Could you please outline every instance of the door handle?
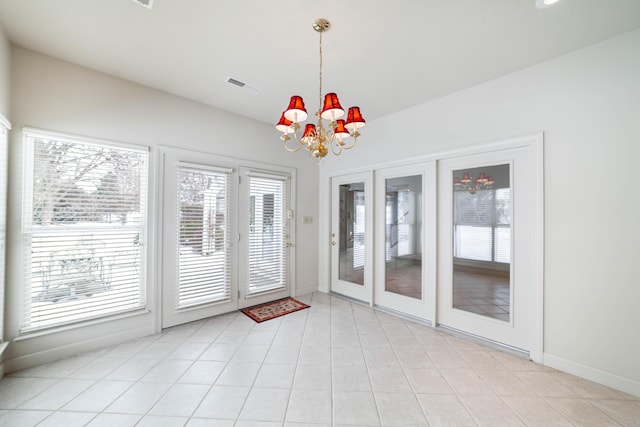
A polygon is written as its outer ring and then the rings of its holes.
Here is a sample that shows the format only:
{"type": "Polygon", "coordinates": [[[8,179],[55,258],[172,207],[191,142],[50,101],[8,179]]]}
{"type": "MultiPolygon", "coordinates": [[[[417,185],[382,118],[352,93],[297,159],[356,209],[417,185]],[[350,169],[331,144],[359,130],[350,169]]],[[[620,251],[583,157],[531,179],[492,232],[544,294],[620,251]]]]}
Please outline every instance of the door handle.
{"type": "Polygon", "coordinates": [[[334,246],[336,245],[336,242],[335,241],[331,241],[331,245],[334,246]]]}

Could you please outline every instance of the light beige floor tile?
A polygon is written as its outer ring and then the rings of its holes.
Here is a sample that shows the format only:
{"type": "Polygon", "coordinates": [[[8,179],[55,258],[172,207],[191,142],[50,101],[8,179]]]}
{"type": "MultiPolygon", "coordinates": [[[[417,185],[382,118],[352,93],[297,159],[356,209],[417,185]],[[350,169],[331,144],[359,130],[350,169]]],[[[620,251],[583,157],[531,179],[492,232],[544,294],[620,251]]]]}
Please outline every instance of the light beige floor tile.
{"type": "Polygon", "coordinates": [[[513,374],[529,388],[534,391],[537,395],[545,397],[571,397],[578,398],[580,396],[568,386],[557,378],[555,374],[543,371],[514,371],[513,374]]]}
{"type": "Polygon", "coordinates": [[[606,400],[602,399],[596,400],[591,399],[590,402],[622,425],[627,426],[640,426],[640,403],[633,401],[606,400]]]}
{"type": "Polygon", "coordinates": [[[0,409],[12,409],[42,392],[57,383],[58,379],[29,378],[15,377],[9,377],[4,379],[0,383],[0,409]]]}
{"type": "Polygon", "coordinates": [[[492,388],[485,382],[481,379],[477,372],[470,370],[441,370],[442,375],[458,395],[491,395],[495,394],[492,388]]]}
{"type": "Polygon", "coordinates": [[[348,425],[379,426],[380,422],[374,396],[372,392],[354,392],[334,391],[333,396],[333,421],[335,425],[348,425]]]}
{"type": "Polygon", "coordinates": [[[382,393],[376,392],[374,395],[383,426],[413,426],[426,425],[427,423],[425,416],[413,393],[382,393]]]}
{"type": "Polygon", "coordinates": [[[17,427],[29,427],[37,425],[38,423],[52,414],[52,412],[48,411],[22,410],[9,410],[0,417],[0,426],[17,427]]]}
{"type": "Polygon", "coordinates": [[[187,422],[190,419],[186,417],[171,417],[165,416],[145,415],[136,425],[136,427],[183,427],[187,422]]]}
{"type": "Polygon", "coordinates": [[[217,385],[238,386],[251,386],[255,380],[261,365],[256,363],[229,363],[217,379],[216,383],[217,385]]]}
{"type": "Polygon", "coordinates": [[[562,415],[540,397],[521,397],[507,396],[502,398],[508,407],[528,426],[571,426],[572,424],[562,415]]]}
{"type": "Polygon", "coordinates": [[[127,361],[124,358],[100,357],[75,371],[67,377],[69,378],[84,379],[93,379],[97,380],[103,378],[127,361]]]}
{"type": "Polygon", "coordinates": [[[235,387],[219,386],[213,385],[193,415],[193,417],[200,418],[229,419],[236,420],[250,391],[250,387],[235,387]]]}
{"type": "Polygon", "coordinates": [[[155,366],[161,361],[157,359],[129,359],[105,377],[108,380],[131,381],[137,381],[145,375],[155,366]]]}
{"type": "Polygon", "coordinates": [[[428,350],[427,353],[430,359],[431,359],[438,369],[457,370],[468,370],[472,368],[456,351],[450,350],[441,351],[439,350],[428,350]]]}
{"type": "Polygon", "coordinates": [[[231,363],[262,363],[269,349],[269,345],[242,344],[238,349],[231,360],[231,363]]]}
{"type": "Polygon", "coordinates": [[[95,383],[94,380],[63,379],[20,405],[18,409],[50,410],[54,410],[58,409],[77,396],[95,383]]]}
{"type": "Polygon", "coordinates": [[[400,363],[397,358],[395,352],[391,349],[365,349],[362,351],[364,356],[366,365],[369,367],[377,367],[375,368],[390,367],[399,368],[401,367],[400,363]]]}
{"type": "Polygon", "coordinates": [[[462,403],[457,396],[453,395],[435,394],[418,394],[417,399],[425,414],[430,426],[461,426],[476,426],[475,422],[462,403]]]}
{"type": "Polygon", "coordinates": [[[253,387],[250,392],[240,413],[239,419],[244,420],[262,421],[283,422],[289,399],[290,389],[263,388],[253,387]]]}
{"type": "Polygon", "coordinates": [[[203,418],[195,418],[190,418],[185,427],[235,427],[235,420],[226,420],[203,418]]]}
{"type": "Polygon", "coordinates": [[[535,396],[536,394],[532,388],[528,387],[519,379],[508,370],[500,370],[502,371],[493,370],[487,371],[481,370],[476,371],[482,380],[489,385],[496,394],[504,396],[535,396]]]}
{"type": "Polygon", "coordinates": [[[177,381],[179,383],[202,384],[214,384],[217,379],[228,363],[224,362],[203,360],[202,361],[198,360],[191,365],[177,381]]]}
{"type": "Polygon", "coordinates": [[[577,425],[584,426],[618,426],[619,424],[612,418],[586,400],[582,399],[566,398],[546,398],[546,402],[562,414],[570,421],[577,425]]]}
{"type": "Polygon", "coordinates": [[[208,343],[194,342],[185,342],[175,349],[172,353],[167,356],[167,359],[173,359],[194,360],[198,359],[202,354],[208,347],[208,343]]]}
{"type": "Polygon", "coordinates": [[[478,396],[468,395],[459,397],[466,408],[477,423],[481,426],[492,427],[522,426],[526,425],[522,421],[503,401],[499,396],[478,396]]]}
{"type": "Polygon", "coordinates": [[[263,364],[254,383],[254,387],[279,388],[284,388],[291,389],[296,369],[296,365],[284,364],[263,364]]]}
{"type": "Polygon", "coordinates": [[[149,412],[150,415],[170,416],[181,417],[190,417],[193,413],[209,390],[210,386],[206,385],[186,384],[176,384],[171,387],[152,408],[149,412]]]}
{"type": "Polygon", "coordinates": [[[104,414],[104,413],[96,416],[88,425],[88,427],[124,427],[135,426],[142,417],[141,415],[119,414],[104,414]]]}
{"type": "Polygon", "coordinates": [[[157,341],[150,344],[141,351],[135,355],[135,358],[140,359],[162,359],[170,355],[180,344],[179,342],[167,341],[157,341]]]}
{"type": "Polygon", "coordinates": [[[494,356],[493,352],[485,351],[459,351],[460,356],[475,370],[505,370],[505,366],[501,363],[494,356]]]}
{"type": "Polygon", "coordinates": [[[360,347],[347,347],[337,348],[333,347],[332,350],[331,359],[334,366],[366,366],[363,351],[360,347]]]}
{"type": "Polygon", "coordinates": [[[302,346],[300,350],[298,362],[299,365],[325,365],[330,366],[332,362],[332,353],[330,347],[302,346]]]}
{"type": "Polygon", "coordinates": [[[435,366],[425,351],[421,350],[408,350],[396,349],[396,355],[402,367],[406,369],[416,368],[421,369],[435,369],[435,366]]]}
{"type": "Polygon", "coordinates": [[[103,380],[97,382],[65,405],[62,410],[75,411],[99,412],[103,410],[126,391],[136,383],[131,382],[103,380]]]}
{"type": "Polygon", "coordinates": [[[241,344],[227,344],[213,343],[200,355],[199,360],[221,361],[226,362],[230,361],[237,350],[241,344]]]}
{"type": "Polygon", "coordinates": [[[373,391],[376,392],[409,392],[412,390],[402,368],[373,368],[369,367],[368,369],[373,391]]]}
{"type": "Polygon", "coordinates": [[[333,380],[333,390],[346,391],[371,391],[370,379],[366,367],[362,366],[347,366],[345,367],[339,366],[334,367],[332,372],[333,380]]]}
{"type": "Polygon", "coordinates": [[[452,394],[455,392],[439,371],[435,369],[405,369],[405,373],[414,392],[418,394],[452,394]]]}
{"type": "Polygon", "coordinates": [[[146,414],[165,393],[169,388],[171,384],[145,383],[137,383],[132,386],[110,405],[106,408],[106,412],[134,414],[146,414]]]}
{"type": "Polygon", "coordinates": [[[38,424],[38,427],[81,427],[86,425],[94,418],[98,415],[98,413],[90,412],[76,412],[56,411],[38,424]]]}
{"type": "Polygon", "coordinates": [[[193,363],[191,360],[186,360],[167,359],[161,361],[139,380],[145,382],[172,383],[177,381],[193,363]]]}
{"type": "Polygon", "coordinates": [[[331,390],[332,380],[331,367],[323,365],[299,365],[296,370],[293,386],[294,389],[321,390],[331,390]]]}
{"type": "Polygon", "coordinates": [[[271,345],[267,354],[263,362],[265,364],[289,364],[294,365],[298,363],[298,359],[300,348],[296,346],[281,346],[271,345]]]}

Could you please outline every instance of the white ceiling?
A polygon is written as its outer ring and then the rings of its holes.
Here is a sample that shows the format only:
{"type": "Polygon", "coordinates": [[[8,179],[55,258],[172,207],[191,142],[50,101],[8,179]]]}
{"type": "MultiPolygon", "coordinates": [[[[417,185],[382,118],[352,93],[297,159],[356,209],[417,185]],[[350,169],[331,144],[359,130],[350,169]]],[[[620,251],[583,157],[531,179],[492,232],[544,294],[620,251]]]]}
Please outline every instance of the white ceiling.
{"type": "Polygon", "coordinates": [[[274,125],[293,94],[302,95],[310,113],[318,108],[318,35],[310,26],[317,17],[329,18],[333,28],[323,36],[324,54],[324,90],[337,92],[344,108],[358,104],[365,119],[371,120],[530,66],[633,29],[640,27],[640,0],[565,0],[547,9],[537,9],[533,0],[156,0],[152,11],[130,0],[0,0],[0,22],[11,43],[274,125]],[[263,90],[256,94],[226,83],[229,76],[263,90]]]}

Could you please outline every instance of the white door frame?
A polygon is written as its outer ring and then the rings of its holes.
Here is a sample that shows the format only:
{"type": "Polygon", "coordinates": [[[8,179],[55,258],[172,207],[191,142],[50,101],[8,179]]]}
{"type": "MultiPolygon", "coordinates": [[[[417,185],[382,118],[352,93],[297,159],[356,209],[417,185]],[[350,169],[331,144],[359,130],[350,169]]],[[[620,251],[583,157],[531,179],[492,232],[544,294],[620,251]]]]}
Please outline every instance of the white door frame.
{"type": "Polygon", "coordinates": [[[373,273],[373,205],[374,194],[373,189],[373,176],[371,172],[335,176],[331,180],[331,212],[330,233],[328,241],[330,253],[330,284],[331,290],[348,297],[371,304],[373,288],[372,283],[373,273]],[[364,282],[362,286],[338,279],[339,237],[339,191],[335,191],[342,185],[359,182],[364,182],[365,204],[365,227],[364,282]]]}
{"type": "MultiPolygon", "coordinates": [[[[157,236],[155,261],[153,269],[157,279],[154,292],[155,300],[149,304],[155,308],[155,329],[159,332],[162,328],[164,289],[167,284],[163,278],[163,248],[168,239],[164,235],[165,221],[172,221],[176,218],[167,217],[163,210],[165,203],[164,196],[165,186],[165,157],[200,164],[212,163],[218,166],[231,168],[235,170],[233,176],[236,181],[232,183],[233,203],[232,211],[237,218],[239,186],[237,178],[237,171],[242,168],[284,173],[290,175],[289,198],[290,207],[296,206],[296,170],[293,168],[245,160],[174,147],[166,146],[159,146],[156,155],[156,179],[157,185],[155,206],[156,214],[155,235],[157,236]]],[[[237,241],[234,241],[233,266],[230,304],[220,304],[219,310],[214,303],[213,309],[208,312],[207,317],[233,311],[239,308],[238,296],[239,290],[238,282],[239,272],[238,254],[239,246],[237,241]]],[[[291,220],[289,232],[291,245],[289,249],[289,283],[288,290],[291,296],[295,296],[296,283],[295,252],[296,233],[295,221],[291,220]]],[[[195,309],[191,319],[185,319],[185,322],[196,320],[198,316],[195,309]]],[[[295,218],[294,211],[291,218],[295,218]]],[[[256,300],[255,305],[260,302],[256,300]]]]}
{"type": "Polygon", "coordinates": [[[376,243],[374,250],[374,278],[374,304],[382,306],[413,316],[429,323],[433,324],[436,305],[436,261],[435,250],[437,241],[436,236],[436,162],[431,161],[422,163],[389,168],[382,168],[375,171],[375,198],[377,202],[374,208],[376,243]],[[422,290],[420,299],[408,297],[400,294],[386,291],[386,244],[385,240],[386,218],[386,179],[394,178],[421,175],[422,207],[421,229],[422,253],[421,282],[422,290]]]}
{"type": "MultiPolygon", "coordinates": [[[[544,196],[543,143],[543,132],[529,134],[497,140],[472,146],[443,151],[409,159],[389,162],[383,162],[361,167],[327,172],[320,170],[320,210],[319,215],[321,219],[319,227],[320,238],[319,265],[324,267],[319,269],[319,290],[323,292],[330,292],[331,264],[330,240],[331,230],[331,182],[332,178],[350,173],[373,173],[379,169],[409,165],[460,156],[484,153],[512,148],[525,147],[530,150],[534,186],[533,195],[535,211],[533,229],[534,242],[532,248],[533,296],[531,303],[532,340],[529,355],[532,361],[543,363],[543,331],[544,319],[543,314],[544,292],[543,284],[544,278],[544,196]]],[[[437,311],[434,306],[435,318],[433,322],[438,323],[437,311]]],[[[376,303],[372,299],[372,305],[376,303]]]]}

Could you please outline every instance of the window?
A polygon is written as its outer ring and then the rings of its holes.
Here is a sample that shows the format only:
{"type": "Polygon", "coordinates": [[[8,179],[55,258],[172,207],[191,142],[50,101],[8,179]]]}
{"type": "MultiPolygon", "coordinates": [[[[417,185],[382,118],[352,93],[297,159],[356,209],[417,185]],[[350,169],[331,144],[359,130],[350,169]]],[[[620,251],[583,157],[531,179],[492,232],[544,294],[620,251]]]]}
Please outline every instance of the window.
{"type": "Polygon", "coordinates": [[[509,263],[511,250],[510,241],[510,220],[511,192],[510,188],[500,188],[482,190],[472,193],[461,191],[454,192],[454,236],[454,257],[472,260],[492,262],[509,263]]]}
{"type": "Polygon", "coordinates": [[[25,248],[23,315],[21,333],[92,319],[143,308],[145,304],[144,271],[144,245],[146,223],[148,150],[32,130],[25,130],[25,187],[23,203],[23,224],[25,248]]]}
{"type": "Polygon", "coordinates": [[[230,300],[231,288],[230,217],[227,210],[229,203],[231,170],[218,169],[184,163],[178,163],[178,229],[179,236],[178,265],[178,289],[177,310],[204,304],[230,300]]]}

